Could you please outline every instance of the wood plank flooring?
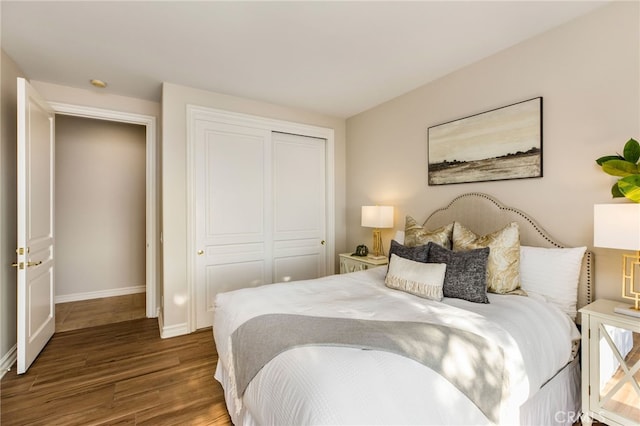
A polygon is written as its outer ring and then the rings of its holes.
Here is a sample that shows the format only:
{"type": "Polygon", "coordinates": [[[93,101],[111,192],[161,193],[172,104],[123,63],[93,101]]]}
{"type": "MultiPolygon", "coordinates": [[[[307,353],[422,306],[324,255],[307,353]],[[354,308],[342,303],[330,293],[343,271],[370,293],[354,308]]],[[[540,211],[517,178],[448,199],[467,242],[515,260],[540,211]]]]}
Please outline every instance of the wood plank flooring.
{"type": "Polygon", "coordinates": [[[145,302],[146,293],[137,293],[135,294],[63,303],[59,303],[55,305],[56,315],[56,332],[60,332],[130,320],[142,318],[146,317],[145,302]]]}
{"type": "Polygon", "coordinates": [[[19,376],[12,369],[3,377],[0,387],[0,422],[3,426],[20,425],[231,425],[226,409],[222,388],[213,376],[217,359],[211,328],[188,335],[167,339],[160,339],[157,320],[146,318],[56,333],[26,374],[19,376]]]}

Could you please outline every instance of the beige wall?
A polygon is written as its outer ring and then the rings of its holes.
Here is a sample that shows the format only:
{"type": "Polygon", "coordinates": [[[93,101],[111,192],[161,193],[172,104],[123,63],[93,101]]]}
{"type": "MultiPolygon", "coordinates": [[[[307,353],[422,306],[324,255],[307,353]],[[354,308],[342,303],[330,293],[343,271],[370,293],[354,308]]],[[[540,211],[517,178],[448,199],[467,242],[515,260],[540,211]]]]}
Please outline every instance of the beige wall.
{"type": "MultiPolygon", "coordinates": [[[[479,191],[493,195],[504,203],[527,212],[563,243],[570,246],[592,246],[593,204],[611,202],[609,189],[615,180],[602,172],[593,161],[602,155],[618,152],[630,137],[640,138],[640,65],[639,2],[616,2],[590,14],[492,56],[347,120],[347,212],[348,246],[364,243],[371,244],[370,230],[359,227],[360,206],[372,203],[395,205],[395,229],[403,229],[405,215],[411,215],[421,222],[436,208],[443,206],[455,196],[464,192],[479,191]],[[427,186],[427,152],[426,129],[431,126],[537,96],[544,97],[543,178],[494,182],[435,186],[427,186]]],[[[596,297],[619,298],[620,251],[596,249],[596,297]]],[[[382,234],[387,248],[393,233],[389,231],[382,234]]]]}
{"type": "Polygon", "coordinates": [[[335,230],[335,247],[338,252],[345,250],[345,120],[252,100],[194,89],[164,82],[162,103],[163,129],[162,149],[163,153],[162,172],[163,189],[164,291],[163,328],[178,333],[186,330],[189,312],[188,308],[187,265],[186,251],[187,243],[187,214],[186,135],[186,105],[190,104],[281,120],[331,128],[335,130],[335,230]]]}
{"type": "Polygon", "coordinates": [[[16,288],[17,277],[15,268],[11,267],[11,263],[16,261],[17,228],[16,215],[16,173],[17,101],[17,77],[24,77],[24,74],[10,57],[2,49],[0,61],[0,210],[0,368],[9,367],[7,357],[15,357],[15,346],[17,341],[16,304],[17,297],[16,288]]]}
{"type": "Polygon", "coordinates": [[[56,261],[56,302],[62,302],[112,296],[145,291],[145,218],[145,194],[146,131],[145,126],[69,116],[57,115],[56,120],[56,203],[55,207],[56,261]]]}

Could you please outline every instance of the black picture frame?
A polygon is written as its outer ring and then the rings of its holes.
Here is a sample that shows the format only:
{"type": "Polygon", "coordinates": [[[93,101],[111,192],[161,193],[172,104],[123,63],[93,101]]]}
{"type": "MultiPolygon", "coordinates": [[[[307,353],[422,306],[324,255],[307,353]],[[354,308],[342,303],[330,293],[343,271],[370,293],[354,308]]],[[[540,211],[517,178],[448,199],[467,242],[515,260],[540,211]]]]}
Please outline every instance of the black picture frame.
{"type": "Polygon", "coordinates": [[[543,98],[537,97],[430,127],[427,131],[428,157],[428,185],[440,185],[543,177],[542,158],[543,126],[542,114],[543,98]]]}

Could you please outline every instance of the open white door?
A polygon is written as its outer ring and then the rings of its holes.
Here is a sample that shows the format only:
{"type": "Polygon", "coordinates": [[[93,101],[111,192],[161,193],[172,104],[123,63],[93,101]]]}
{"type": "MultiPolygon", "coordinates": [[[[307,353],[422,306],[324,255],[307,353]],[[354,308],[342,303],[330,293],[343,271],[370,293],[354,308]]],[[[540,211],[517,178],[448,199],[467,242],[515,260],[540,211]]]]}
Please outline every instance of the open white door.
{"type": "Polygon", "coordinates": [[[18,242],[17,253],[17,293],[18,297],[17,316],[17,373],[23,375],[55,332],[54,277],[54,114],[51,108],[24,79],[18,77],[17,96],[18,112],[17,149],[18,165],[17,188],[18,242]]]}

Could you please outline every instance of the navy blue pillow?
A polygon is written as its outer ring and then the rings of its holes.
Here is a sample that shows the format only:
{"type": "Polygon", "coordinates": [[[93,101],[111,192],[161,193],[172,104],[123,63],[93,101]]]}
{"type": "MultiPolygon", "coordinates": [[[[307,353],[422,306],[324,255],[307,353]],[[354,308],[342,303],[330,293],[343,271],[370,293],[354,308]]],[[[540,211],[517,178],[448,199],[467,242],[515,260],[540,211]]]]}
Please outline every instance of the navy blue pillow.
{"type": "Polygon", "coordinates": [[[488,247],[465,251],[452,251],[430,241],[427,253],[429,263],[444,263],[447,265],[446,269],[443,289],[444,297],[457,298],[477,303],[488,303],[486,278],[487,274],[487,261],[490,249],[488,247]]]}

